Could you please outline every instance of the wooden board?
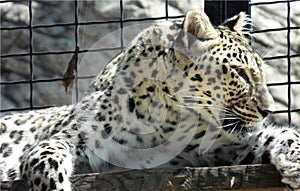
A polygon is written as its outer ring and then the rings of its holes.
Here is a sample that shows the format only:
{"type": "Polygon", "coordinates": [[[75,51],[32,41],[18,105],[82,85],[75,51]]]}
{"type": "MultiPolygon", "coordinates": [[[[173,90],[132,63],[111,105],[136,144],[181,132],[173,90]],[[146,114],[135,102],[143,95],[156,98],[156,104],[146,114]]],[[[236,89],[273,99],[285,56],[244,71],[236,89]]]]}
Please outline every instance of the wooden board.
{"type": "MultiPolygon", "coordinates": [[[[180,191],[189,190],[193,191],[200,190],[208,190],[255,191],[283,191],[284,186],[280,181],[280,175],[272,165],[244,165],[242,166],[216,167],[191,168],[159,169],[132,170],[115,173],[105,173],[101,174],[97,173],[89,174],[74,174],[71,179],[74,191],[91,191],[110,190],[114,191],[118,190],[123,191],[127,190],[132,191],[180,191]]],[[[12,182],[1,182],[1,191],[21,191],[28,190],[28,185],[23,181],[16,181],[12,182]]]]}

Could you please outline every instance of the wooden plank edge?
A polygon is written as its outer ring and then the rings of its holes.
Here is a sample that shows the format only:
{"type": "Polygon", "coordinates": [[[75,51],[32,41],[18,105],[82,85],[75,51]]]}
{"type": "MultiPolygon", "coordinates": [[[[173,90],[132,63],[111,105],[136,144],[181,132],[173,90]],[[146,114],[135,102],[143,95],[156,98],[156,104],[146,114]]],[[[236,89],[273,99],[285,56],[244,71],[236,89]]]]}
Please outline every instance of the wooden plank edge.
{"type": "MultiPolygon", "coordinates": [[[[126,171],[110,173],[76,174],[71,177],[73,191],[90,191],[111,190],[150,191],[164,191],[187,190],[224,190],[251,191],[253,190],[258,191],[269,190],[276,191],[283,190],[284,186],[280,181],[280,175],[272,165],[243,165],[239,166],[210,167],[192,168],[179,168],[157,169],[130,170],[126,171]]],[[[1,186],[1,191],[22,191],[30,189],[25,181],[20,180],[18,181],[6,181],[0,182],[1,186]]]]}

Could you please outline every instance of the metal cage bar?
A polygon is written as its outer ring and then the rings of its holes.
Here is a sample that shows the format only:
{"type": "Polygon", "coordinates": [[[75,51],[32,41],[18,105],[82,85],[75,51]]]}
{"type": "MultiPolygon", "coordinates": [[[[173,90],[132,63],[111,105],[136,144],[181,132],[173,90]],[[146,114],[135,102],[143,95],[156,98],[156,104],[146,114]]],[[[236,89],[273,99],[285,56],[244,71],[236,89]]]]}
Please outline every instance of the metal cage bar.
{"type": "Polygon", "coordinates": [[[33,48],[33,31],[32,26],[33,22],[32,7],[32,1],[30,0],[28,4],[29,12],[29,31],[30,35],[29,39],[30,53],[30,59],[29,63],[30,67],[30,99],[30,109],[33,109],[33,94],[34,89],[32,81],[34,80],[34,71],[33,54],[32,56],[33,48]]]}
{"type": "Polygon", "coordinates": [[[291,113],[292,108],[291,89],[291,57],[290,59],[291,51],[291,41],[290,37],[291,33],[290,25],[291,13],[290,5],[290,1],[287,1],[287,36],[287,55],[288,69],[287,73],[288,91],[288,122],[290,127],[292,122],[291,113]]]}

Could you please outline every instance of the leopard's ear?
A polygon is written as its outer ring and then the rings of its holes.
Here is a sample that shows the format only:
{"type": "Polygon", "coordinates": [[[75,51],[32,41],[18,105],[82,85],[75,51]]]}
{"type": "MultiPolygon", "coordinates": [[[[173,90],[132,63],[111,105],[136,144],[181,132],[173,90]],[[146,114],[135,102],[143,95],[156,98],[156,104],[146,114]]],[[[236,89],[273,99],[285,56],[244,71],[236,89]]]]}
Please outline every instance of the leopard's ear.
{"type": "Polygon", "coordinates": [[[206,40],[216,38],[218,35],[218,33],[211,23],[208,17],[203,11],[199,10],[192,10],[188,12],[187,13],[185,19],[183,23],[183,30],[188,33],[191,34],[201,40],[206,40]]]}
{"type": "Polygon", "coordinates": [[[249,25],[251,21],[251,20],[248,16],[248,15],[243,12],[240,12],[239,14],[225,21],[222,25],[229,28],[231,31],[235,31],[239,33],[244,34],[245,32],[249,32],[249,28],[248,30],[247,25],[249,25]]]}

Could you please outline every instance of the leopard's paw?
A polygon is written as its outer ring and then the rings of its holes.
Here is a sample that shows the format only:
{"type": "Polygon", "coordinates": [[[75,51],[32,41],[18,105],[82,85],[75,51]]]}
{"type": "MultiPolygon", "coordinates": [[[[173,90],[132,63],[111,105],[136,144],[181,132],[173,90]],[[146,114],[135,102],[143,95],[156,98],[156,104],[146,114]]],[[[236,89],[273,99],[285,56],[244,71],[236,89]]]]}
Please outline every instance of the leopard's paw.
{"type": "Polygon", "coordinates": [[[296,189],[300,191],[300,144],[295,140],[287,139],[289,140],[283,141],[276,145],[276,149],[273,150],[272,155],[272,159],[271,161],[275,166],[282,176],[282,182],[289,186],[290,187],[294,190],[296,190],[296,189]]]}
{"type": "Polygon", "coordinates": [[[287,185],[291,188],[293,189],[291,190],[296,190],[300,191],[300,164],[292,164],[295,166],[287,166],[281,169],[279,169],[281,173],[282,177],[282,182],[287,185]]]}

